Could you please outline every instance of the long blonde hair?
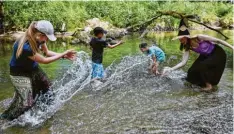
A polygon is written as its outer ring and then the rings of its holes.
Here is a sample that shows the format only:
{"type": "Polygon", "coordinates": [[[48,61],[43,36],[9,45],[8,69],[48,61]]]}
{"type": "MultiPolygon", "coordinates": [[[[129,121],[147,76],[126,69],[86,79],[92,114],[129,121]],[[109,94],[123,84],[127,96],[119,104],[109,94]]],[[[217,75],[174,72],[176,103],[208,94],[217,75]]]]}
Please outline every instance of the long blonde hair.
{"type": "Polygon", "coordinates": [[[39,49],[37,46],[37,43],[35,38],[38,33],[40,33],[35,27],[36,21],[33,21],[28,28],[24,34],[24,35],[20,37],[20,38],[15,41],[18,42],[18,48],[16,54],[16,58],[19,58],[22,53],[23,49],[23,45],[28,41],[33,53],[35,54],[36,53],[40,50],[39,49]]]}

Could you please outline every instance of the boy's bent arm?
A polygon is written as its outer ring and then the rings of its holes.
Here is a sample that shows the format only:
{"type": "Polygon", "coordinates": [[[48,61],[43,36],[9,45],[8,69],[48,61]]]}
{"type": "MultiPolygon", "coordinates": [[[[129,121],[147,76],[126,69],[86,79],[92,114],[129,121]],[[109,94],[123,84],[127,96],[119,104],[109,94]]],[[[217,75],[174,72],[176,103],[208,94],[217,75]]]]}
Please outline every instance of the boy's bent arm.
{"type": "Polygon", "coordinates": [[[157,59],[155,55],[152,55],[153,65],[153,66],[158,67],[157,59]]]}

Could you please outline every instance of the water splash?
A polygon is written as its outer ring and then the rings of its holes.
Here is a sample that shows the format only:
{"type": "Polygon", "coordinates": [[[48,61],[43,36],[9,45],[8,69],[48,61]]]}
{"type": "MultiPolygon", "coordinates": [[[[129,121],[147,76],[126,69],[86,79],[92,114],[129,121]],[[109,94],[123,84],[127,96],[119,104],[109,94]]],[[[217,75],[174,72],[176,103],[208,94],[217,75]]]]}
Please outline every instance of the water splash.
{"type": "MultiPolygon", "coordinates": [[[[220,85],[219,91],[210,94],[197,92],[197,86],[184,86],[184,81],[180,78],[184,78],[186,74],[182,70],[172,72],[166,77],[155,76],[148,73],[147,67],[149,63],[147,57],[137,56],[127,56],[122,59],[120,63],[114,63],[106,68],[106,82],[105,82],[95,90],[88,92],[84,90],[77,94],[75,98],[68,102],[54,117],[52,125],[50,129],[52,133],[124,133],[128,134],[135,133],[229,133],[233,132],[232,121],[233,112],[232,107],[232,93],[229,89],[230,83],[224,82],[228,85],[220,85]]],[[[222,79],[221,83],[224,83],[222,79]]]]}
{"type": "Polygon", "coordinates": [[[24,126],[28,124],[32,126],[41,125],[44,121],[53,116],[52,125],[50,129],[52,133],[137,133],[229,133],[233,131],[232,122],[232,95],[231,90],[225,90],[230,88],[230,83],[225,80],[225,85],[221,84],[220,91],[208,94],[202,93],[196,91],[197,87],[190,87],[184,86],[182,78],[187,74],[181,70],[171,72],[168,76],[164,77],[156,76],[152,74],[148,73],[148,66],[150,62],[149,58],[144,56],[125,56],[119,63],[114,62],[106,68],[106,74],[103,83],[97,87],[92,87],[91,76],[91,62],[89,56],[84,52],[79,52],[77,61],[75,61],[62,78],[54,82],[52,87],[53,91],[49,95],[45,96],[46,100],[54,100],[52,104],[47,105],[49,102],[42,101],[35,107],[33,112],[27,112],[13,123],[24,126]]]}
{"type": "Polygon", "coordinates": [[[55,81],[51,87],[51,89],[49,92],[38,98],[38,100],[35,106],[17,119],[14,120],[10,122],[8,122],[1,128],[5,129],[11,126],[18,125],[22,126],[29,125],[33,126],[40,125],[49,118],[67,101],[72,98],[72,96],[76,94],[79,91],[83,89],[83,86],[89,83],[91,78],[91,62],[87,53],[86,53],[82,51],[78,53],[77,60],[73,62],[71,66],[63,76],[61,79],[55,81]]]}

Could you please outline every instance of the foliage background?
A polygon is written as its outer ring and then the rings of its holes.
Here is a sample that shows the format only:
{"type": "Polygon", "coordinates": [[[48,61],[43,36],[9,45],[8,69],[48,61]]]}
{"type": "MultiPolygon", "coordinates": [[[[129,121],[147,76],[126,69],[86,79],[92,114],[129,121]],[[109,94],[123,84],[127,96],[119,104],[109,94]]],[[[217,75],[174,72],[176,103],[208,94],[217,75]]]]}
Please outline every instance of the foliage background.
{"type": "MultiPolygon", "coordinates": [[[[208,24],[212,24],[218,22],[221,27],[227,27],[233,24],[232,13],[233,6],[231,3],[223,2],[202,2],[174,1],[175,2],[167,1],[166,2],[160,1],[141,1],[135,2],[125,1],[87,1],[89,2],[81,1],[17,1],[4,1],[4,25],[10,29],[14,28],[18,30],[22,30],[26,28],[32,20],[38,20],[43,19],[50,20],[57,28],[61,27],[62,22],[66,22],[68,30],[73,30],[76,28],[85,26],[85,20],[93,18],[99,18],[103,20],[108,21],[114,25],[118,27],[126,27],[140,22],[150,18],[155,15],[156,11],[160,10],[165,11],[172,10],[189,14],[197,14],[201,17],[201,21],[208,24]]],[[[159,24],[163,26],[168,25],[172,27],[177,27],[178,21],[180,20],[165,16],[157,20],[154,24],[159,24]]]]}

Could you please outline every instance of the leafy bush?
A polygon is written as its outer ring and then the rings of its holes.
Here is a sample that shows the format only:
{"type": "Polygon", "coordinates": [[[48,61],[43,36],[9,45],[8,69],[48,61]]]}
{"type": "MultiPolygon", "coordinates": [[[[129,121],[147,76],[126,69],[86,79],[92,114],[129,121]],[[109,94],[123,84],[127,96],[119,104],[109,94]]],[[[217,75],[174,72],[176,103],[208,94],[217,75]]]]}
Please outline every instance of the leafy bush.
{"type": "MultiPolygon", "coordinates": [[[[32,20],[39,20],[43,19],[50,20],[58,30],[64,21],[67,26],[68,30],[73,30],[78,27],[83,27],[85,24],[85,20],[93,18],[99,18],[108,21],[114,25],[118,27],[126,27],[146,20],[150,18],[155,15],[157,10],[166,11],[172,10],[189,14],[198,14],[203,22],[210,23],[215,21],[220,20],[223,25],[228,25],[232,24],[232,17],[233,13],[231,4],[220,2],[206,2],[170,1],[165,2],[161,1],[142,1],[134,2],[126,1],[128,2],[120,1],[90,1],[88,2],[82,1],[30,1],[4,1],[4,5],[5,25],[9,28],[16,27],[18,30],[22,30],[27,27],[32,20]]],[[[177,27],[179,20],[171,17],[163,17],[154,22],[154,24],[161,23],[165,21],[165,24],[171,23],[171,26],[177,27]]]]}

